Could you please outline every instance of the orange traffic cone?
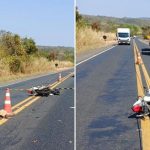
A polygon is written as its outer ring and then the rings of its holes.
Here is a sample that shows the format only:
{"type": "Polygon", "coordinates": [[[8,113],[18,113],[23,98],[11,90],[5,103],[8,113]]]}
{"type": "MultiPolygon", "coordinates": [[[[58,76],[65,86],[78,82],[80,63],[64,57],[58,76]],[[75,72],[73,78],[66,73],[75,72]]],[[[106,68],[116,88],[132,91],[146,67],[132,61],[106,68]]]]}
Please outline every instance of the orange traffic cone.
{"type": "Polygon", "coordinates": [[[7,87],[6,92],[4,104],[4,109],[7,113],[7,116],[12,116],[13,114],[11,106],[11,102],[10,93],[10,89],[8,88],[7,87]]]}
{"type": "Polygon", "coordinates": [[[59,76],[58,81],[61,82],[62,76],[61,78],[61,73],[59,73],[59,76]]]}
{"type": "Polygon", "coordinates": [[[142,63],[142,59],[141,58],[140,53],[138,53],[137,60],[137,64],[141,64],[142,63]]]}

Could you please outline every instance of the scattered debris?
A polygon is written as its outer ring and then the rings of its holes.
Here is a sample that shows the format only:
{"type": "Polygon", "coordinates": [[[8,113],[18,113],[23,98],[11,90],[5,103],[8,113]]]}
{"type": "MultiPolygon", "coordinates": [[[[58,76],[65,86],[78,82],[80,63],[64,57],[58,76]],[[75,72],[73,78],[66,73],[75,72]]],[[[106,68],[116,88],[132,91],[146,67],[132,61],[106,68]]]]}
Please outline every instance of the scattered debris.
{"type": "Polygon", "coordinates": [[[3,109],[1,110],[0,111],[0,117],[2,118],[6,118],[7,116],[7,112],[3,109]]]}
{"type": "Polygon", "coordinates": [[[58,89],[53,89],[53,90],[46,86],[42,86],[44,85],[41,86],[33,87],[30,89],[28,89],[28,93],[31,95],[42,96],[57,95],[60,95],[60,90],[58,89]]]}
{"type": "Polygon", "coordinates": [[[75,88],[59,88],[51,89],[50,87],[46,86],[42,86],[44,85],[41,86],[33,87],[27,90],[30,95],[41,96],[57,95],[60,95],[60,91],[63,90],[72,90],[75,88]]]}
{"type": "Polygon", "coordinates": [[[137,101],[133,104],[132,108],[133,112],[137,113],[137,115],[135,116],[140,117],[149,116],[150,114],[150,90],[149,88],[146,92],[146,95],[143,97],[139,97],[137,101]]]}
{"type": "Polygon", "coordinates": [[[70,139],[69,143],[72,144],[73,143],[70,139]]]}
{"type": "Polygon", "coordinates": [[[37,143],[39,141],[36,139],[31,142],[33,143],[37,143]]]}

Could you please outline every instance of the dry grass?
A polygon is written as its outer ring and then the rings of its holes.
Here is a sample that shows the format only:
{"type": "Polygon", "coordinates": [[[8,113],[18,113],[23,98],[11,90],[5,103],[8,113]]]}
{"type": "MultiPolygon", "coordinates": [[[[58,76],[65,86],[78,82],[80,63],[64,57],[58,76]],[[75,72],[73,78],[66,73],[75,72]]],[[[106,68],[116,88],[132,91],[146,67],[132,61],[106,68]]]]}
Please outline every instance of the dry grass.
{"type": "Polygon", "coordinates": [[[15,74],[11,73],[9,69],[9,66],[6,62],[5,64],[5,60],[0,60],[0,82],[3,83],[7,81],[10,81],[18,79],[22,79],[22,78],[31,76],[36,75],[42,74],[50,72],[54,72],[68,68],[73,67],[73,63],[72,63],[68,61],[53,61],[49,62],[46,58],[41,57],[39,58],[33,57],[29,64],[28,65],[24,63],[21,64],[23,64],[24,72],[25,73],[19,73],[15,74]],[[55,65],[57,62],[58,66],[56,69],[55,65]]]}
{"type": "Polygon", "coordinates": [[[116,43],[116,37],[114,33],[110,33],[98,32],[92,30],[91,28],[87,27],[85,28],[77,28],[76,31],[76,43],[77,53],[78,53],[85,50],[89,49],[93,49],[103,47],[111,44],[116,43]],[[103,39],[103,35],[106,35],[107,36],[107,40],[106,41],[103,39]]]}

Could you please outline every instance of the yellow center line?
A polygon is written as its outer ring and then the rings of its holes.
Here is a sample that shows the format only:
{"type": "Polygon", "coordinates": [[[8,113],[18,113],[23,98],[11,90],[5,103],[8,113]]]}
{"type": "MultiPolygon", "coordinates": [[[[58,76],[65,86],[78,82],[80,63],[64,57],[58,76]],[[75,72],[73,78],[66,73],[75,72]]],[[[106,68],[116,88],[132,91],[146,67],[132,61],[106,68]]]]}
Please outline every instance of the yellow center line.
{"type": "Polygon", "coordinates": [[[31,99],[35,97],[36,96],[33,96],[29,97],[26,99],[20,102],[13,106],[12,105],[12,110],[13,110],[17,108],[21,105],[22,105],[31,99]]]}
{"type": "Polygon", "coordinates": [[[149,117],[143,117],[145,118],[141,120],[141,126],[142,140],[142,144],[143,150],[149,150],[150,148],[150,121],[149,117]]]}
{"type": "Polygon", "coordinates": [[[135,42],[134,45],[134,52],[135,64],[136,78],[137,84],[137,88],[138,96],[144,96],[144,91],[142,82],[142,78],[141,77],[139,65],[137,63],[137,53],[135,45],[135,42]]]}
{"type": "Polygon", "coordinates": [[[142,64],[141,66],[145,77],[146,84],[148,89],[150,88],[150,79],[147,71],[145,65],[142,64]]]}
{"type": "Polygon", "coordinates": [[[144,92],[142,80],[140,72],[140,68],[136,65],[136,74],[137,84],[137,88],[138,96],[144,97],[142,96],[144,96],[144,92]]]}
{"type": "MultiPolygon", "coordinates": [[[[15,115],[17,114],[29,106],[33,103],[37,101],[37,100],[41,98],[41,96],[33,96],[29,97],[26,99],[13,106],[12,109],[13,110],[17,108],[18,109],[13,112],[15,115]],[[24,106],[21,106],[22,105],[24,106]]],[[[50,87],[52,88],[50,89],[53,89],[66,80],[70,77],[71,77],[72,73],[70,73],[70,74],[62,78],[61,81],[57,81],[53,83],[50,87]]],[[[0,120],[0,125],[1,125],[7,122],[9,119],[6,119],[4,118],[0,120]]]]}
{"type": "MultiPolygon", "coordinates": [[[[142,146],[143,150],[150,150],[150,141],[149,143],[150,139],[150,118],[148,117],[143,117],[145,118],[141,119],[141,128],[142,142],[142,146]]],[[[140,66],[135,63],[136,74],[137,82],[137,87],[138,95],[140,96],[144,96],[144,89],[140,87],[142,86],[138,85],[141,84],[142,80],[141,77],[140,68],[139,68],[140,66]]],[[[143,62],[143,59],[142,62],[141,66],[144,76],[146,83],[148,89],[150,84],[150,79],[147,71],[145,66],[143,62]]],[[[137,59],[137,55],[139,51],[139,50],[135,42],[134,43],[134,48],[135,62],[137,59]]]]}
{"type": "MultiPolygon", "coordinates": [[[[145,78],[146,83],[148,90],[150,87],[150,78],[147,70],[144,63],[143,62],[141,55],[140,56],[142,61],[141,67],[145,78]]],[[[140,52],[135,42],[135,48],[138,54],[139,53],[140,54],[140,52]]]]}
{"type": "MultiPolygon", "coordinates": [[[[36,101],[42,97],[40,96],[36,96],[36,97],[21,107],[15,111],[14,112],[15,116],[17,114],[29,106],[36,101]]],[[[71,76],[68,76],[64,78],[63,77],[62,81],[54,85],[51,89],[53,89],[61,83],[70,77],[71,76]]]]}
{"type": "Polygon", "coordinates": [[[19,108],[13,112],[15,115],[17,114],[29,106],[40,98],[42,97],[38,96],[36,97],[24,105],[19,108]]]}
{"type": "MultiPolygon", "coordinates": [[[[12,105],[12,110],[13,110],[17,108],[25,103],[31,99],[36,97],[34,96],[30,96],[32,97],[29,97],[26,99],[13,106],[12,105]]],[[[52,84],[51,85],[51,89],[54,89],[56,86],[60,84],[61,83],[57,81],[52,84]]],[[[62,77],[62,81],[66,78],[65,76],[63,79],[62,77]]],[[[70,77],[70,73],[69,75],[66,77],[70,77]]]]}

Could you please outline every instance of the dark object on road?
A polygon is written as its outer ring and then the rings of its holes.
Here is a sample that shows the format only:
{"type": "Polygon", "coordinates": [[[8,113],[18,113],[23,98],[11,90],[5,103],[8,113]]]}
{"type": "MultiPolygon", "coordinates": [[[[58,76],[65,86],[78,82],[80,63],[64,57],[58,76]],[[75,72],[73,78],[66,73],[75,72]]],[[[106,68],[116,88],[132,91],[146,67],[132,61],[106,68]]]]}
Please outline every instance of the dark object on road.
{"type": "Polygon", "coordinates": [[[60,89],[54,89],[53,91],[52,89],[50,95],[60,95],[60,89]]]}
{"type": "Polygon", "coordinates": [[[141,51],[142,55],[150,55],[150,48],[143,48],[141,51]]]}
{"type": "Polygon", "coordinates": [[[45,86],[36,86],[38,87],[33,87],[30,89],[28,91],[29,94],[39,96],[43,96],[56,95],[60,95],[60,90],[58,89],[50,89],[49,87],[45,86]]]}
{"type": "Polygon", "coordinates": [[[150,114],[150,92],[149,88],[146,92],[146,95],[143,97],[139,97],[137,101],[133,104],[132,110],[136,113],[137,113],[137,117],[149,116],[150,114]]]}
{"type": "Polygon", "coordinates": [[[73,73],[71,77],[75,78],[74,77],[74,75],[73,73]]]}
{"type": "Polygon", "coordinates": [[[1,110],[0,111],[0,119],[5,118],[7,118],[7,112],[3,109],[1,110]]]}

